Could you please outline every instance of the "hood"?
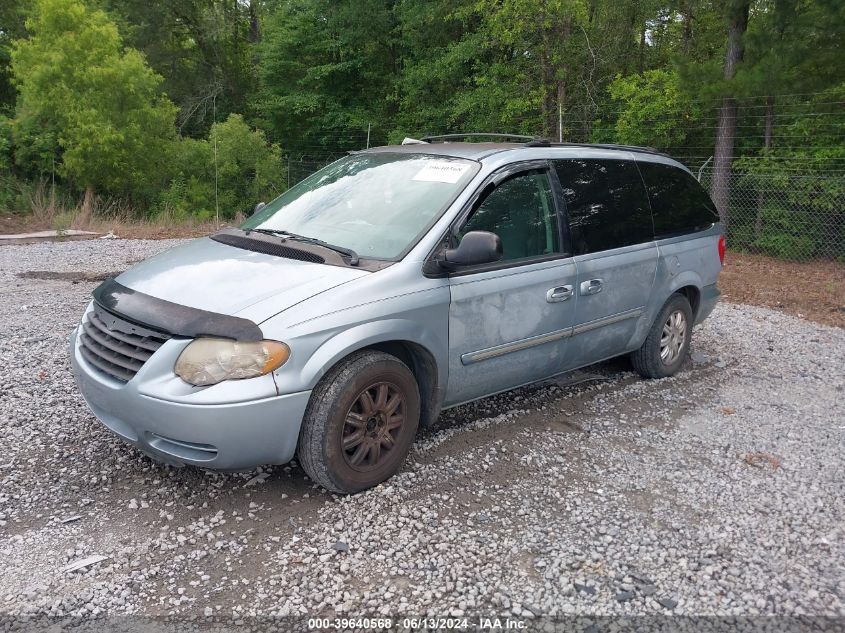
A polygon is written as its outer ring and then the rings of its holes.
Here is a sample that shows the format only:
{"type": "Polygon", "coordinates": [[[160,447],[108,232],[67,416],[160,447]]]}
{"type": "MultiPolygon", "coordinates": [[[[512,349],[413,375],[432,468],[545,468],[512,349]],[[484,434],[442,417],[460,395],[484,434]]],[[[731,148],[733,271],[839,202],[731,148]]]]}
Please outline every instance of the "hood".
{"type": "Polygon", "coordinates": [[[136,291],[175,303],[220,314],[244,316],[256,322],[260,322],[310,297],[357,278],[369,274],[365,271],[324,264],[311,263],[254,252],[223,244],[207,238],[201,238],[169,250],[143,261],[115,278],[121,284],[136,291]]]}

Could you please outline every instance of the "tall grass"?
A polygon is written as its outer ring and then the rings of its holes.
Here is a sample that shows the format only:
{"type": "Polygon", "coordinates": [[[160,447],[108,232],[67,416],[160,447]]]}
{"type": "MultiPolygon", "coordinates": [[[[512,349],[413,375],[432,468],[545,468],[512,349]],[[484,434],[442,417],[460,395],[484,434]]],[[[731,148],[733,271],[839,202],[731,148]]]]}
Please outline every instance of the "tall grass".
{"type": "MultiPolygon", "coordinates": [[[[71,229],[138,238],[148,238],[207,234],[219,228],[214,222],[198,221],[181,213],[177,215],[166,206],[153,216],[140,214],[128,200],[113,197],[94,195],[77,199],[59,191],[47,179],[41,179],[25,193],[31,211],[30,220],[34,229],[52,229],[61,232],[71,229]]],[[[240,224],[244,218],[236,217],[233,224],[240,224]]]]}

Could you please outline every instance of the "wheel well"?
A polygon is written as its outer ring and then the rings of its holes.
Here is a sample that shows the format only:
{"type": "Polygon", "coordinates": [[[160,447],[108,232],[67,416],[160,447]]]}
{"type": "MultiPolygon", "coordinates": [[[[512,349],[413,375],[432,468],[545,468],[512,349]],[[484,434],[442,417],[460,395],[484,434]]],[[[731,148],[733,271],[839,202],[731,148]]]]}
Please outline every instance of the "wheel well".
{"type": "Polygon", "coordinates": [[[695,286],[689,285],[678,289],[676,292],[685,296],[688,300],[692,309],[693,319],[696,318],[699,306],[700,298],[700,290],[695,286]]]}
{"type": "Polygon", "coordinates": [[[434,422],[439,415],[442,403],[442,385],[439,384],[437,366],[434,356],[423,346],[409,341],[388,341],[371,345],[364,349],[374,349],[395,356],[409,367],[414,375],[420,390],[421,411],[420,426],[426,426],[434,422]]]}

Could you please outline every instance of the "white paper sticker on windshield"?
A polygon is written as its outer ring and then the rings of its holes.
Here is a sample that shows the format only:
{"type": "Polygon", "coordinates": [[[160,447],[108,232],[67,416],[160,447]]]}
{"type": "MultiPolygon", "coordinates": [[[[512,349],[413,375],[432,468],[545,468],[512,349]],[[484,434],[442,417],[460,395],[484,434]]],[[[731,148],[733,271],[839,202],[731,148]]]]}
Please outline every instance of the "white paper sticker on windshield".
{"type": "Polygon", "coordinates": [[[456,183],[471,166],[470,164],[449,161],[435,160],[427,163],[411,180],[418,181],[449,183],[456,183]]]}

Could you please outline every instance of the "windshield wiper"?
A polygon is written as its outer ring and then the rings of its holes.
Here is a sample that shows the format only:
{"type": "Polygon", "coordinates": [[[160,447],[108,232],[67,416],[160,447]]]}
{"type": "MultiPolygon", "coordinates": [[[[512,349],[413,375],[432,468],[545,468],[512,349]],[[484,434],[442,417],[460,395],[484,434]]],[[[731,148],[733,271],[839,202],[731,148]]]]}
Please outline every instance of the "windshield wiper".
{"type": "Polygon", "coordinates": [[[349,258],[349,265],[354,266],[359,266],[359,255],[352,249],[332,244],[316,238],[301,235],[284,230],[274,229],[255,228],[253,229],[246,229],[247,234],[252,231],[298,241],[317,245],[339,253],[349,258]]]}

